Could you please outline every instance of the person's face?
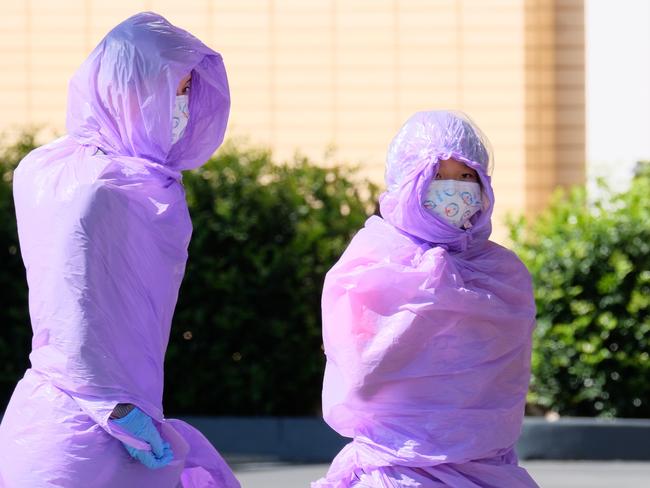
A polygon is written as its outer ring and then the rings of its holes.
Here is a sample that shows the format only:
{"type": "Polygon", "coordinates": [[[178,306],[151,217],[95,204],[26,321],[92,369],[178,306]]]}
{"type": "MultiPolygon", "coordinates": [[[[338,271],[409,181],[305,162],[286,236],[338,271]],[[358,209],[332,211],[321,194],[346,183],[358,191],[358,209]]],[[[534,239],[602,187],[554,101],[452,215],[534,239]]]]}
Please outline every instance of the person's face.
{"type": "Polygon", "coordinates": [[[189,94],[190,87],[191,83],[191,73],[182,78],[177,88],[176,96],[177,95],[185,95],[189,94]]]}
{"type": "Polygon", "coordinates": [[[436,180],[453,180],[475,182],[479,182],[479,178],[477,172],[463,163],[452,159],[448,159],[439,161],[438,171],[435,177],[436,180]]]}

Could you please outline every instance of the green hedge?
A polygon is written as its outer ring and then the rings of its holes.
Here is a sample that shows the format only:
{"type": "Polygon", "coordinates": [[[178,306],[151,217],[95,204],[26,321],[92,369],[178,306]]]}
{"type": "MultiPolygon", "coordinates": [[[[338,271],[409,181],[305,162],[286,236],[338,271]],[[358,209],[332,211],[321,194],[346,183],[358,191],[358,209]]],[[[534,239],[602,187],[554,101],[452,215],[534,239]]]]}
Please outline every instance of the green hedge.
{"type": "Polygon", "coordinates": [[[286,415],[315,414],[319,412],[324,356],[321,347],[320,297],[324,275],[338,258],[353,235],[374,210],[377,188],[367,183],[355,184],[355,172],[340,166],[325,169],[300,158],[289,165],[274,165],[268,152],[252,150],[241,151],[228,144],[219,152],[219,157],[183,177],[194,227],[187,272],[182,286],[166,365],[166,407],[169,411],[214,414],[263,414],[286,415]]]}
{"type": "MultiPolygon", "coordinates": [[[[318,413],[323,364],[320,329],[320,292],[325,271],[336,261],[354,232],[374,209],[378,188],[358,179],[358,173],[343,166],[322,168],[301,157],[286,165],[274,163],[269,152],[226,144],[215,158],[197,171],[185,173],[184,180],[194,227],[186,276],[181,289],[166,360],[166,409],[169,414],[296,415],[318,413]]],[[[650,317],[650,166],[641,164],[630,191],[588,203],[584,189],[558,196],[547,212],[530,224],[522,220],[510,223],[515,249],[530,269],[535,281],[538,319],[533,356],[533,375],[529,399],[530,411],[554,410],[564,415],[650,417],[650,317]]],[[[0,144],[0,324],[0,412],[28,364],[31,337],[24,270],[18,249],[10,176],[15,165],[35,144],[33,133],[25,133],[14,144],[0,144]]]]}
{"type": "MultiPolygon", "coordinates": [[[[289,164],[275,164],[269,152],[251,148],[239,148],[229,143],[201,169],[183,175],[194,229],[186,275],[182,285],[166,359],[165,408],[169,414],[294,415],[318,413],[324,358],[321,347],[320,318],[320,296],[324,275],[338,258],[352,236],[375,209],[377,188],[358,178],[357,171],[338,164],[325,169],[300,156],[289,164]]],[[[4,262],[0,272],[0,324],[0,412],[28,364],[31,334],[27,309],[25,275],[18,247],[10,178],[15,165],[34,145],[34,136],[28,133],[0,152],[0,250],[4,262]]]]}
{"type": "Polygon", "coordinates": [[[650,417],[650,173],[642,164],[628,192],[613,196],[602,187],[603,197],[589,203],[584,189],[577,189],[567,194],[559,194],[546,212],[528,226],[523,220],[511,223],[511,234],[516,251],[527,265],[534,278],[538,317],[533,356],[533,372],[529,403],[534,408],[556,411],[563,415],[627,417],[650,417]]]}
{"type": "Polygon", "coordinates": [[[28,354],[32,335],[28,310],[28,301],[25,271],[19,249],[14,206],[12,192],[12,182],[13,170],[23,156],[36,147],[35,131],[29,131],[21,134],[9,143],[6,137],[0,140],[0,306],[0,412],[2,412],[17,382],[29,366],[28,354]]]}

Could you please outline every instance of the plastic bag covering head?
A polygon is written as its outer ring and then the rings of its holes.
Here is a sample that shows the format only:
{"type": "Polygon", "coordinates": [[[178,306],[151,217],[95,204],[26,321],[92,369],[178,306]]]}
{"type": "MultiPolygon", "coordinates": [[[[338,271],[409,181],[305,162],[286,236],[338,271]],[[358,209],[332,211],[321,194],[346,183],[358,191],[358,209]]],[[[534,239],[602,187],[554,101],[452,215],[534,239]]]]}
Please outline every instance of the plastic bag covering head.
{"type": "Polygon", "coordinates": [[[414,113],[402,127],[390,144],[387,156],[385,179],[388,190],[393,190],[400,186],[405,177],[424,162],[454,158],[472,161],[480,165],[486,174],[491,175],[493,163],[490,144],[487,138],[465,113],[457,111],[429,111],[414,113]]]}
{"type": "Polygon", "coordinates": [[[207,158],[222,138],[227,112],[227,86],[220,57],[184,31],[174,28],[158,15],[148,13],[134,16],[109,33],[72,81],[68,124],[72,134],[35,149],[22,160],[14,172],[13,187],[21,253],[25,264],[33,335],[29,369],[14,391],[0,426],[0,475],[7,487],[154,487],[161,488],[240,487],[231,470],[208,441],[192,426],[163,416],[164,360],[180,285],[184,274],[192,228],[179,168],[192,167],[207,158]],[[141,450],[149,446],[108,418],[118,403],[131,403],[150,416],[175,455],[173,462],[154,471],[131,459],[121,442],[141,450]],[[171,110],[177,83],[191,69],[193,74],[191,121],[180,142],[171,148],[171,110]]]}
{"type": "Polygon", "coordinates": [[[491,233],[491,217],[494,201],[490,175],[492,167],[488,140],[479,129],[463,113],[445,111],[417,112],[403,126],[393,140],[388,150],[386,172],[387,191],[380,197],[380,210],[383,217],[400,230],[423,241],[440,245],[450,250],[463,250],[474,244],[486,241],[491,233]],[[483,201],[482,210],[471,217],[469,229],[458,228],[423,207],[430,184],[437,172],[440,160],[453,159],[463,163],[477,171],[482,189],[483,201]]]}
{"type": "Polygon", "coordinates": [[[81,144],[99,147],[105,154],[138,157],[178,170],[191,169],[203,164],[221,144],[227,124],[230,102],[226,73],[221,56],[189,33],[172,25],[165,18],[153,13],[143,13],[131,17],[110,31],[73,76],[69,86],[67,128],[70,135],[81,144]],[[172,144],[172,111],[174,107],[177,87],[181,79],[191,72],[192,77],[189,101],[190,118],[184,134],[176,144],[172,144]]]}

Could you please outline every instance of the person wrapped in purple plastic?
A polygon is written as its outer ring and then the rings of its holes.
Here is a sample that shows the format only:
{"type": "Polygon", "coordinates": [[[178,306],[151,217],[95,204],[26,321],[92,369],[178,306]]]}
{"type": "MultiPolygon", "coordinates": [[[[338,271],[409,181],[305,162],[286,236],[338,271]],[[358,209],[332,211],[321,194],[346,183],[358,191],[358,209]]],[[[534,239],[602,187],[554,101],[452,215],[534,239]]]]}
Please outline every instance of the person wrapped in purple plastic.
{"type": "Polygon", "coordinates": [[[192,228],[181,179],[181,171],[201,166],[223,141],[230,107],[228,81],[221,56],[191,35],[153,13],[141,13],[119,24],[103,39],[72,78],[69,87],[67,122],[68,135],[37,149],[23,159],[14,173],[14,194],[21,251],[26,268],[33,335],[30,367],[17,385],[0,426],[0,480],[3,487],[188,488],[237,488],[240,484],[214,447],[196,430],[182,421],[164,418],[162,406],[164,357],[174,310],[187,259],[187,250],[192,228]]]}
{"type": "Polygon", "coordinates": [[[389,146],[386,171],[387,190],[380,198],[381,216],[371,216],[325,279],[322,304],[324,346],[327,359],[323,390],[323,412],[326,422],[341,435],[353,438],[334,460],[325,478],[311,484],[313,488],[381,487],[526,488],[538,486],[518,462],[513,448],[521,431],[530,372],[531,337],[535,324],[535,308],[530,275],[515,254],[489,240],[494,199],[490,175],[492,162],[487,139],[467,117],[454,111],[418,112],[407,121],[389,146]]]}

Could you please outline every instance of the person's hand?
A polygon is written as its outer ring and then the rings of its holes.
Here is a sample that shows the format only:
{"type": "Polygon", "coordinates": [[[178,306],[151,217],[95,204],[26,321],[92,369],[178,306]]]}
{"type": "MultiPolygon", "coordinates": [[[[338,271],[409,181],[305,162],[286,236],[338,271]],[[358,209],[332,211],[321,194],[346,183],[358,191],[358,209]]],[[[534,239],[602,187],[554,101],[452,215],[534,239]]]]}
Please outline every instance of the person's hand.
{"type": "Polygon", "coordinates": [[[169,442],[164,442],[153,422],[151,418],[136,407],[123,418],[110,420],[137,438],[147,442],[151,447],[150,451],[135,448],[123,442],[124,446],[131,456],[150,469],[158,469],[167,466],[173,459],[173,454],[169,442]]]}

